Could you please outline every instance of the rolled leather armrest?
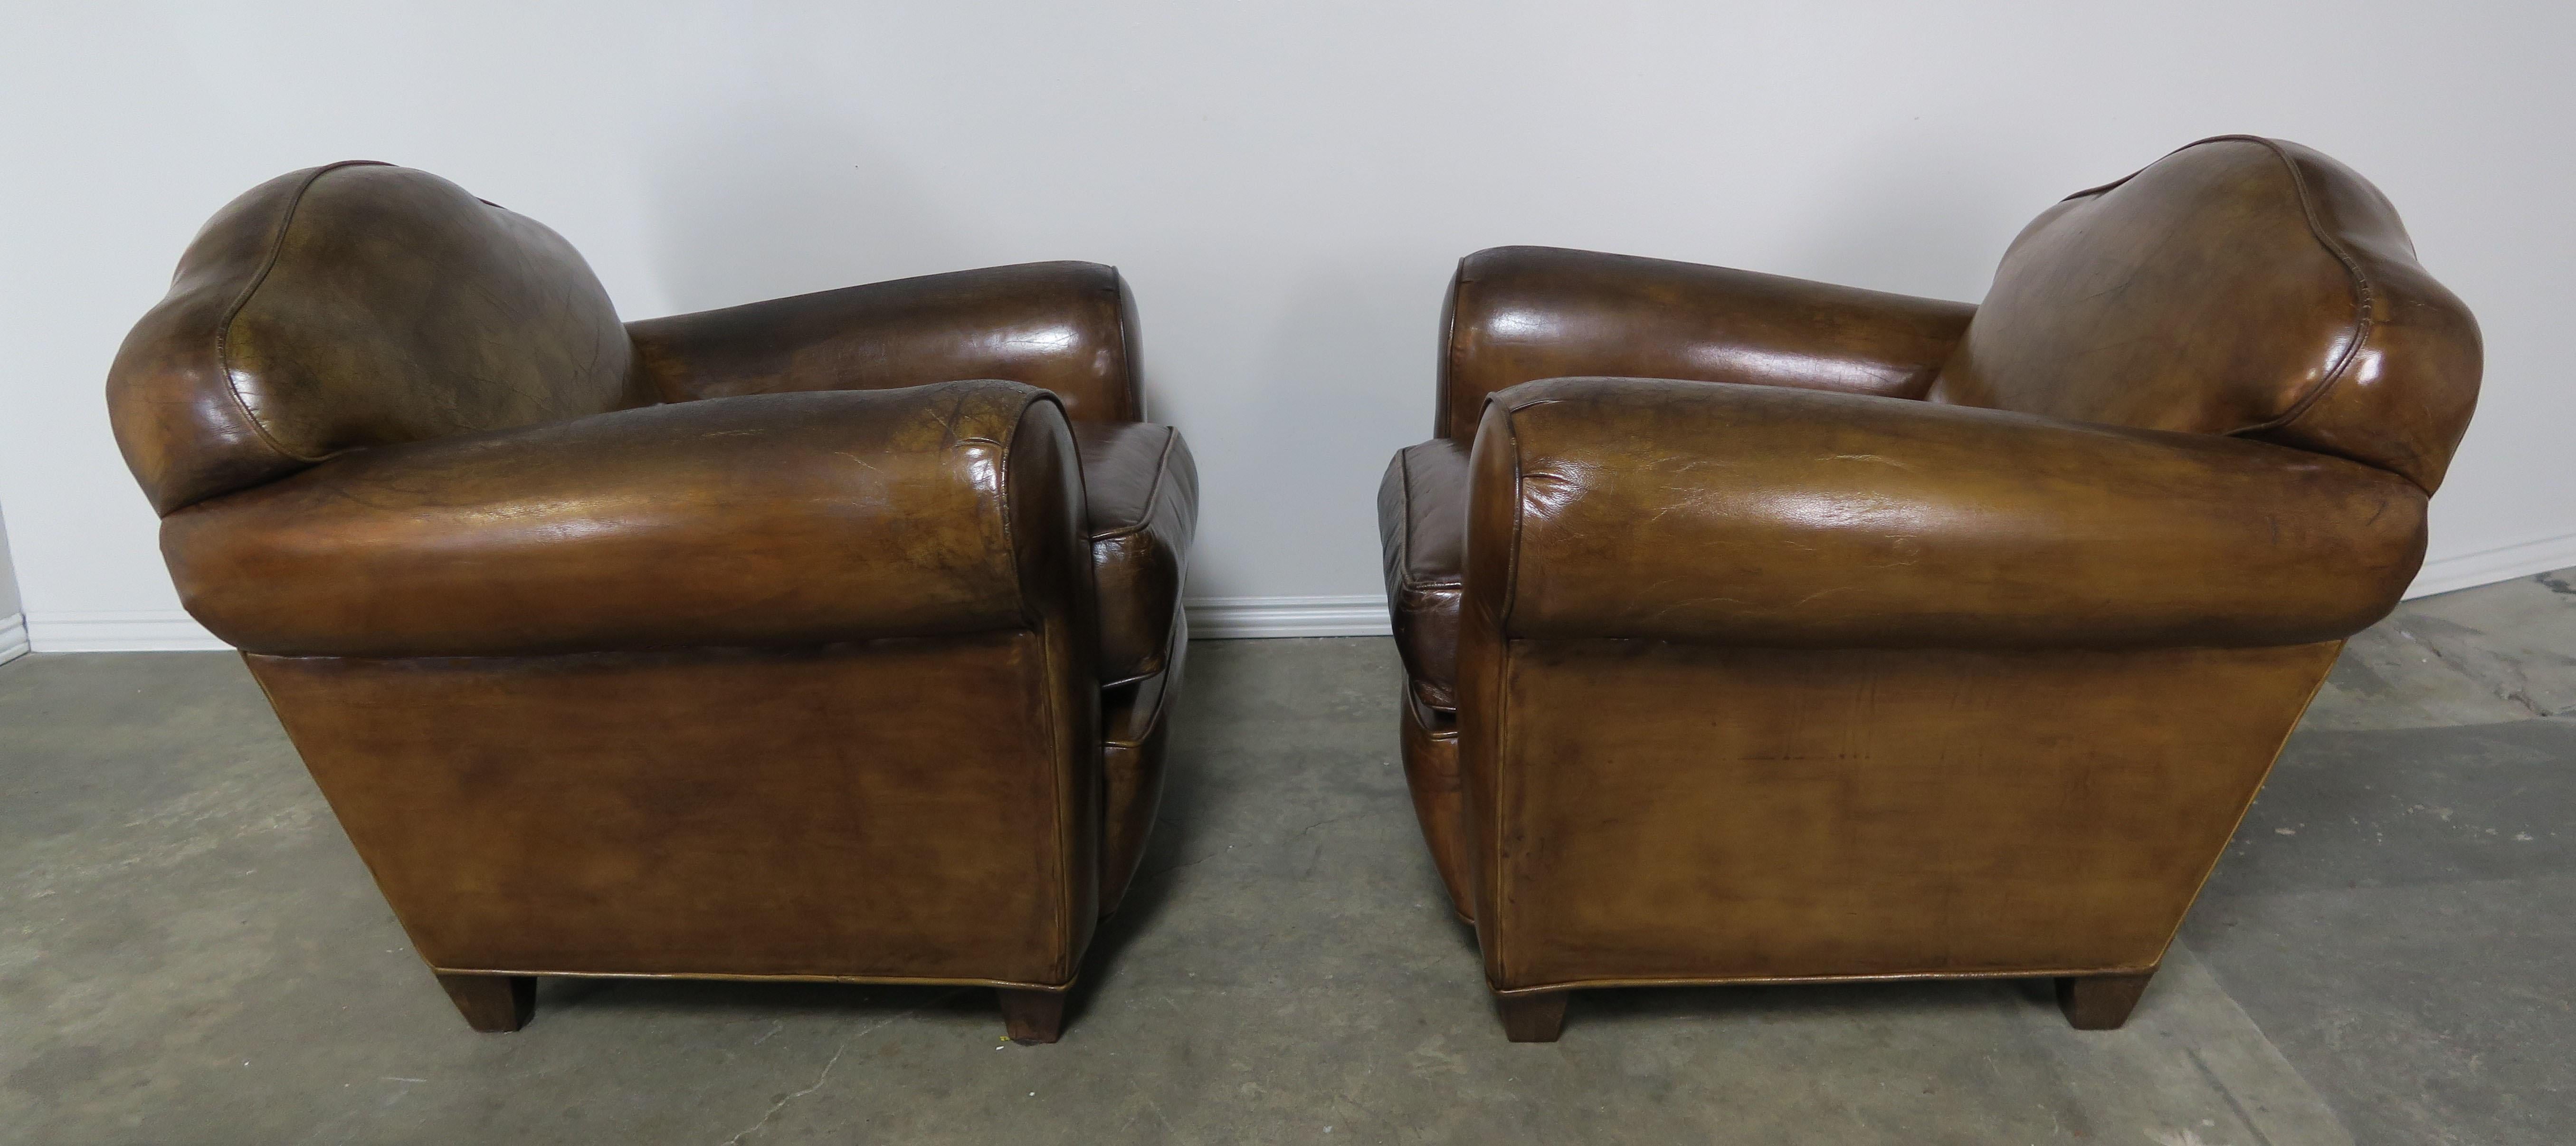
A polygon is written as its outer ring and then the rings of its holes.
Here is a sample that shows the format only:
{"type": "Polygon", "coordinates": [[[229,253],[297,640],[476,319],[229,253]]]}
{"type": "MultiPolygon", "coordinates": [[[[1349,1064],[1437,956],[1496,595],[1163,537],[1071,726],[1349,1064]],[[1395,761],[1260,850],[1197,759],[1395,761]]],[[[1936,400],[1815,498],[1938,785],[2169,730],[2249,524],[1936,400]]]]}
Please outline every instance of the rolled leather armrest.
{"type": "Polygon", "coordinates": [[[1005,379],[1039,387],[1060,395],[1069,418],[1088,421],[1136,421],[1144,416],[1138,383],[1135,305],[1115,267],[1071,261],[1012,265],[896,280],[627,324],[644,384],[667,402],[788,391],[896,388],[959,379],[1005,379]]]}
{"type": "Polygon", "coordinates": [[[629,410],[553,424],[351,452],[267,485],[201,502],[164,519],[162,543],[185,607],[219,637],[247,651],[286,655],[437,656],[822,643],[1020,628],[1089,600],[1087,542],[1081,537],[1080,482],[1070,430],[1055,399],[1031,386],[970,380],[900,390],[751,396],[629,410]]]}
{"type": "Polygon", "coordinates": [[[1522,385],[1493,399],[1474,444],[1466,587],[1470,610],[1497,606],[1504,636],[1638,638],[1767,646],[1852,647],[2099,647],[2284,645],[2342,638],[2391,610],[2422,560],[2426,496],[2404,477],[2341,459],[2249,440],[2074,423],[2003,412],[1834,393],[1646,379],[1569,378],[1522,385]]]}
{"type": "Polygon", "coordinates": [[[1566,376],[1630,376],[1799,387],[1911,398],[1925,393],[1976,309],[1970,304],[1920,298],[1705,265],[1547,247],[1501,247],[1462,259],[1448,296],[1435,434],[1464,441],[1473,437],[1486,395],[1526,381],[1566,376]]]}

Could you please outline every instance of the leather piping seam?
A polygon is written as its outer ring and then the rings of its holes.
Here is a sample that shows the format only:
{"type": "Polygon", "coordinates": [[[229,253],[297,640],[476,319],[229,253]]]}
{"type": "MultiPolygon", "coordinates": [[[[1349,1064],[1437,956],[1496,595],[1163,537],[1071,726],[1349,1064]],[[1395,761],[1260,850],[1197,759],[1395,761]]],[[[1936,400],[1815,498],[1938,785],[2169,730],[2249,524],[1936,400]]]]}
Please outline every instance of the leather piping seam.
{"type": "Polygon", "coordinates": [[[1516,420],[1517,412],[1539,402],[1505,409],[1505,436],[1511,448],[1512,471],[1513,530],[1505,572],[1506,579],[1494,622],[1495,690],[1490,725],[1493,738],[1496,839],[1492,872],[1493,900],[1490,906],[1495,939],[1494,966],[1508,977],[1507,959],[1512,947],[1507,937],[1502,856],[1509,833],[1511,804],[1505,791],[1508,780],[1507,752],[1512,643],[1508,631],[1508,619],[1515,600],[1524,521],[1524,476],[1516,420]]]}
{"type": "Polygon", "coordinates": [[[2351,373],[2352,367],[2376,330],[2377,291],[2355,257],[2328,234],[2318,216],[2313,197],[2295,160],[2273,140],[2254,138],[2278,157],[2296,190],[2311,236],[2346,268],[2356,296],[2351,339],[2325,379],[2274,419],[2233,432],[2240,435],[2284,427],[2300,418],[2338,386],[2351,373]]]}
{"type": "Polygon", "coordinates": [[[1139,671],[1118,679],[1103,682],[1100,686],[1102,690],[1119,687],[1150,678],[1165,670],[1160,657],[1148,661],[1146,667],[1139,671]]]}
{"type": "Polygon", "coordinates": [[[1171,455],[1180,436],[1174,428],[1166,426],[1166,441],[1158,456],[1154,479],[1149,489],[1147,500],[1134,523],[1119,526],[1104,532],[1092,533],[1087,539],[1096,544],[1123,539],[1146,531],[1151,525],[1155,511],[1161,501],[1171,455]]]}
{"type": "MultiPolygon", "coordinates": [[[[1044,625],[1031,625],[1039,637],[1040,685],[1045,694],[1051,765],[1047,770],[1053,814],[1054,847],[1058,892],[1054,902],[1061,964],[1070,980],[1078,961],[1074,937],[1077,927],[1071,907],[1078,894],[1070,860],[1072,848],[1065,822],[1070,806],[1064,789],[1062,761],[1069,758],[1070,748],[1063,740],[1064,714],[1058,694],[1064,690],[1055,686],[1055,668],[1044,641],[1044,625]]],[[[1013,527],[1010,464],[1018,434],[1031,409],[1042,402],[1058,405],[1060,417],[1064,414],[1061,399],[1047,391],[1024,395],[995,469],[998,507],[1004,533],[1005,551],[1011,555],[1016,580],[1018,553],[1013,527]]],[[[1031,604],[1024,584],[1021,591],[1024,619],[1031,604]]],[[[1076,481],[1080,480],[1078,456],[1072,460],[1076,481]]],[[[989,438],[957,439],[962,444],[989,438]]]]}
{"type": "Polygon", "coordinates": [[[1129,288],[1115,265],[1107,267],[1111,282],[1111,297],[1112,319],[1118,330],[1120,359],[1124,369],[1124,397],[1130,409],[1130,421],[1141,422],[1146,420],[1141,364],[1136,359],[1134,334],[1125,320],[1131,298],[1129,288]]]}
{"type": "Polygon", "coordinates": [[[1457,313],[1460,308],[1460,297],[1468,283],[1467,264],[1472,255],[1458,259],[1449,294],[1448,305],[1444,307],[1442,336],[1443,352],[1438,374],[1435,398],[1435,435],[1442,440],[1455,440],[1456,436],[1450,424],[1453,415],[1450,389],[1457,372],[1458,345],[1457,340],[1457,313]]]}
{"type": "Polygon", "coordinates": [[[1395,533],[1394,574],[1390,597],[1391,612],[1401,613],[1403,596],[1409,584],[1412,544],[1412,489],[1408,451],[1399,451],[1395,461],[1399,500],[1398,509],[1400,516],[1395,533]]]}
{"type": "Polygon", "coordinates": [[[1160,653],[1149,657],[1136,671],[1115,680],[1104,681],[1100,687],[1104,690],[1140,681],[1166,671],[1171,659],[1174,634],[1180,631],[1186,616],[1186,606],[1176,600],[1172,612],[1174,623],[1167,628],[1164,634],[1160,653]]]}
{"type": "Polygon", "coordinates": [[[1428,712],[1449,715],[1454,721],[1458,708],[1455,685],[1451,687],[1445,702],[1431,694],[1438,691],[1435,683],[1416,677],[1408,680],[1408,692],[1411,699],[1428,712]]]}
{"type": "Polygon", "coordinates": [[[356,166],[389,166],[379,161],[347,160],[318,167],[298,185],[281,212],[275,234],[257,271],[224,313],[215,333],[216,366],[223,377],[226,391],[260,441],[283,458],[316,464],[333,456],[332,452],[311,456],[287,448],[252,410],[235,381],[230,359],[232,331],[240,315],[280,261],[296,214],[309,188],[330,172],[356,166]]]}
{"type": "Polygon", "coordinates": [[[1864,982],[1886,982],[2053,977],[2089,977],[2153,973],[2160,967],[2160,960],[2148,964],[2075,968],[2009,968],[1798,975],[1606,977],[1563,980],[1536,986],[1503,988],[1488,982],[1489,991],[1501,997],[1525,997],[1567,990],[1611,988],[1864,982]]]}
{"type": "MultiPolygon", "coordinates": [[[[2230,430],[2221,436],[2242,436],[2284,427],[2309,411],[2343,380],[2375,331],[2376,288],[2356,258],[2326,231],[2316,209],[2314,199],[2296,162],[2277,140],[2251,135],[2238,134],[2207,137],[2176,149],[2157,161],[2199,146],[2222,142],[2247,142],[2268,150],[2283,165],[2300,204],[2303,220],[2315,241],[2345,268],[2356,297],[2350,339],[2322,380],[2281,413],[2269,419],[2230,430]]],[[[2061,202],[2108,193],[2143,174],[2144,168],[2113,182],[2066,196],[2061,202]]]]}
{"type": "Polygon", "coordinates": [[[987,987],[1064,992],[1078,985],[1078,978],[1057,984],[1041,984],[1007,979],[859,974],[789,973],[644,972],[597,971],[509,970],[479,968],[453,968],[432,964],[430,969],[437,975],[518,976],[605,979],[700,980],[758,982],[773,981],[892,984],[967,987],[987,987]]]}
{"type": "MultiPolygon", "coordinates": [[[[1165,686],[1157,696],[1157,702],[1145,726],[1147,731],[1132,740],[1120,740],[1103,737],[1103,748],[1119,747],[1133,750],[1141,748],[1145,741],[1149,740],[1159,728],[1172,700],[1172,695],[1178,690],[1173,686],[1178,682],[1166,682],[1165,686]]],[[[1141,680],[1146,678],[1139,677],[1133,679],[1141,680]]]]}
{"type": "MultiPolygon", "coordinates": [[[[1095,548],[1093,559],[1096,567],[1099,563],[1096,547],[1105,543],[1113,543],[1146,534],[1160,503],[1171,456],[1180,439],[1176,428],[1166,426],[1166,444],[1158,458],[1155,480],[1149,491],[1148,500],[1136,524],[1119,528],[1108,533],[1093,536],[1088,539],[1095,548]]],[[[1162,671],[1168,656],[1168,648],[1162,657],[1150,657],[1129,676],[1102,684],[1105,688],[1140,680],[1162,671]]],[[[1185,547],[1175,551],[1175,564],[1185,580],[1187,555],[1185,547]]],[[[1169,629],[1165,634],[1165,645],[1169,643],[1169,629]]],[[[1176,600],[1175,610],[1182,608],[1176,600]]]]}

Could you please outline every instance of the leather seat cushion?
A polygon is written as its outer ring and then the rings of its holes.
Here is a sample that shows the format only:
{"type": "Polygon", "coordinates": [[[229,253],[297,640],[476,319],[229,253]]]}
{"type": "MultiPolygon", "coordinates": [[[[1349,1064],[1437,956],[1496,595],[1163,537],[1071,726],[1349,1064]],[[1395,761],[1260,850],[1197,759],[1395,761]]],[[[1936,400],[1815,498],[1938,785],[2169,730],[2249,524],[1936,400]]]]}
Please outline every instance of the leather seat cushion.
{"type": "Polygon", "coordinates": [[[1194,462],[1182,438],[1170,427],[1148,423],[1075,423],[1074,438],[1085,485],[1099,609],[1101,653],[1099,676],[1106,687],[1163,672],[1171,658],[1187,554],[1194,531],[1197,508],[1197,481],[1194,462]]]}
{"type": "Polygon", "coordinates": [[[1425,706],[1442,711],[1455,711],[1458,626],[1463,590],[1469,447],[1465,442],[1442,439],[1406,448],[1395,457],[1380,488],[1379,509],[1385,574],[1394,633],[1414,697],[1425,706]]]}

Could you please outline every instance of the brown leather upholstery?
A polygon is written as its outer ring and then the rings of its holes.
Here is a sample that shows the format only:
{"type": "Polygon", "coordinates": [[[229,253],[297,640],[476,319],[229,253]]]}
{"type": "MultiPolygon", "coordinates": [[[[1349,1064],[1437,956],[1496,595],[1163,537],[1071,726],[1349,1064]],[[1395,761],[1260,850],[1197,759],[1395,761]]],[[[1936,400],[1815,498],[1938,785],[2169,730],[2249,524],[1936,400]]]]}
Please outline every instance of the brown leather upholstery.
{"type": "Polygon", "coordinates": [[[135,326],[113,366],[110,397],[118,441],[157,510],[164,512],[293,472],[345,450],[567,419],[637,404],[627,340],[605,293],[578,254],[544,226],[487,203],[428,173],[368,163],[344,163],[282,175],[239,197],[210,220],[183,256],[168,296],[135,326]]]}
{"type": "Polygon", "coordinates": [[[1083,262],[1051,262],[987,268],[872,284],[632,323],[638,370],[652,393],[665,402],[782,391],[898,388],[938,380],[993,376],[1054,391],[1075,422],[1118,424],[1139,422],[1145,415],[1137,367],[1135,306],[1115,268],[1083,262]]]}
{"type": "Polygon", "coordinates": [[[1090,536],[1101,597],[1101,669],[1104,681],[1123,682],[1163,671],[1166,656],[1173,653],[1185,559],[1194,534],[1198,481],[1193,459],[1178,433],[1169,427],[1132,423],[1076,423],[1074,435],[1089,505],[1090,536]]]}
{"type": "Polygon", "coordinates": [[[1122,897],[1159,801],[1165,720],[1181,667],[1180,582],[1195,520],[1195,470],[1176,432],[1138,422],[1132,302],[1112,268],[1066,262],[960,272],[623,326],[590,271],[553,233],[416,170],[346,163],[281,177],[226,207],[188,252],[168,298],[130,336],[107,385],[119,444],[164,519],[163,548],[190,613],[240,648],[406,928],[471,1022],[508,1028],[523,1018],[530,974],[681,975],[984,983],[1007,989],[1013,1033],[1052,1038],[1044,996],[1072,985],[1095,920],[1122,897]]]}
{"type": "Polygon", "coordinates": [[[2128,179],[2071,197],[2034,220],[2008,251],[1988,297],[1932,389],[1932,400],[2136,427],[2251,436],[2353,459],[2405,475],[2430,492],[2438,486],[2474,405],[2482,362],[2478,327],[2459,300],[2424,271],[2394,210],[2375,187],[2332,159],[2294,143],[2229,136],[2187,147],[2128,179]]]}
{"type": "Polygon", "coordinates": [[[1479,252],[1461,260],[1443,311],[1444,340],[1434,433],[1463,443],[1472,439],[1486,396],[1521,382],[1572,375],[1609,375],[1752,383],[1920,398],[1968,323],[1974,307],[1724,268],[1558,248],[1506,247],[1479,252]]]}
{"type": "MultiPolygon", "coordinates": [[[[1000,472],[1027,417],[1062,421],[1044,392],[1009,382],[973,381],[889,391],[761,395],[631,410],[539,426],[369,449],[169,516],[163,544],[184,604],[217,635],[247,652],[335,656],[478,655],[817,642],[984,631],[1021,625],[1026,612],[1000,472]]],[[[1073,485],[1074,474],[1041,472],[1028,481],[1073,485]]]]}
{"type": "Polygon", "coordinates": [[[1487,416],[1501,420],[1520,484],[1516,567],[1497,603],[1512,634],[1530,637],[1626,637],[1782,647],[2132,647],[2280,645],[2339,639],[2386,615],[2423,557],[2426,494],[2399,475],[2303,450],[2213,435],[2134,430],[1897,399],[1673,380],[1566,378],[1527,384],[1495,397],[1487,416]]]}
{"type": "Polygon", "coordinates": [[[2345,636],[2386,615],[2421,563],[2426,502],[2466,424],[2479,370],[2474,320],[2418,266],[2392,211],[2360,177],[2296,145],[2231,137],[2186,147],[2126,181],[2055,207],[2018,240],[1981,309],[1584,252],[1510,248],[1469,257],[1452,292],[1438,440],[1400,453],[1380,497],[1391,607],[1409,675],[1403,747],[1427,841],[1462,914],[1471,914],[1513,1037],[1552,1037],[1564,989],[1599,985],[1978,975],[2058,975],[2070,1019],[2091,1027],[2124,1017],[2345,636]],[[1459,446],[1466,401],[1483,403],[1472,445],[1459,446]]]}
{"type": "Polygon", "coordinates": [[[1441,710],[1453,710],[1458,610],[1463,587],[1467,453],[1466,442],[1440,439],[1403,449],[1392,463],[1382,483],[1378,503],[1386,582],[1396,642],[1417,702],[1441,710]]]}

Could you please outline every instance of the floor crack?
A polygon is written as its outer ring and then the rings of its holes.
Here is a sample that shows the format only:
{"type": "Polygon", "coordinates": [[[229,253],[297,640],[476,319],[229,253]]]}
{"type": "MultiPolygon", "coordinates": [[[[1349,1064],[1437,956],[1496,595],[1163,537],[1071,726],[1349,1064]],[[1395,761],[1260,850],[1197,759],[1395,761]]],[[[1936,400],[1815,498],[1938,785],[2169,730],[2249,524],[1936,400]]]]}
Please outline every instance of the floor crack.
{"type": "Polygon", "coordinates": [[[2521,707],[2535,717],[2550,717],[2553,712],[2534,701],[2524,689],[2492,678],[2468,660],[2445,650],[2440,642],[2400,628],[2400,635],[2423,647],[2435,660],[2489,689],[2499,697],[2521,707]]]}
{"type": "Polygon", "coordinates": [[[1294,835],[1292,839],[1302,838],[1312,832],[1321,827],[1351,819],[1357,818],[1368,813],[1363,812],[1331,817],[1310,824],[1294,835]]]}
{"type": "Polygon", "coordinates": [[[827,1082],[832,1072],[851,1044],[887,1025],[910,1016],[933,1004],[954,996],[958,992],[952,989],[934,999],[878,1021],[846,1037],[822,1067],[813,1083],[805,1088],[782,1096],[751,1126],[726,1139],[722,1146],[738,1146],[751,1136],[760,1132],[781,1111],[789,1105],[820,1090],[827,1082]]]}

